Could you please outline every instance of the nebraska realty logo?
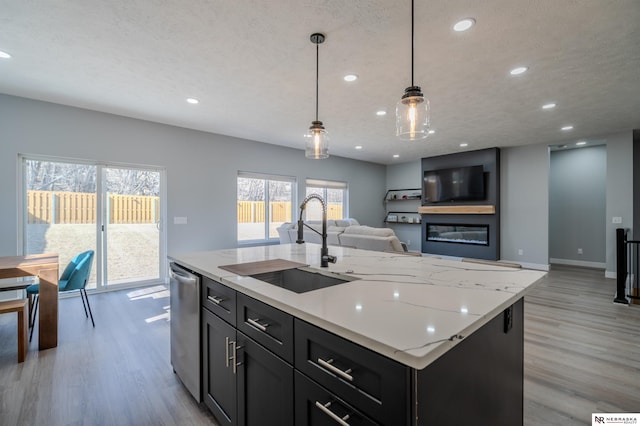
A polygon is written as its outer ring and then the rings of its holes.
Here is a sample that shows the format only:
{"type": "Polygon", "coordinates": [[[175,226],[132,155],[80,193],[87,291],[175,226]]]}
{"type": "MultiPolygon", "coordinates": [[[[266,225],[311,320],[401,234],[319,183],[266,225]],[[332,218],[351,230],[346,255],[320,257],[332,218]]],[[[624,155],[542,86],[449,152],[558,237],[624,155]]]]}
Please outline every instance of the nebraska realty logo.
{"type": "Polygon", "coordinates": [[[640,413],[593,413],[592,416],[592,426],[601,425],[640,425],[640,413]]]}

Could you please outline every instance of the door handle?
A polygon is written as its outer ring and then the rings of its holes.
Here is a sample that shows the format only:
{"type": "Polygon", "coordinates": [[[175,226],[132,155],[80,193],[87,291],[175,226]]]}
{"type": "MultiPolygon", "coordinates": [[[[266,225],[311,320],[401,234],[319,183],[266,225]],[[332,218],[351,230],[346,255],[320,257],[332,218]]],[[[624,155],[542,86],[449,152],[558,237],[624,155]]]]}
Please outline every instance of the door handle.
{"type": "Polygon", "coordinates": [[[227,369],[229,366],[229,360],[230,362],[229,353],[229,349],[230,341],[229,337],[225,337],[225,362],[227,369]]]}
{"type": "Polygon", "coordinates": [[[243,363],[241,362],[237,362],[237,350],[242,349],[242,346],[238,346],[236,341],[232,341],[233,352],[232,357],[232,364],[233,374],[235,375],[237,372],[237,367],[241,365],[243,363]]]}

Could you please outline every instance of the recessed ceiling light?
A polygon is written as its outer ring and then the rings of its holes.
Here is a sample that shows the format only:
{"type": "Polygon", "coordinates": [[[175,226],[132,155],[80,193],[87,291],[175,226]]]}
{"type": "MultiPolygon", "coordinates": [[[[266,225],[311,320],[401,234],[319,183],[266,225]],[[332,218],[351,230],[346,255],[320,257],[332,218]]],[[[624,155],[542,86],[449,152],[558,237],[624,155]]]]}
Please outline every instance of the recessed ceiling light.
{"type": "Polygon", "coordinates": [[[580,141],[575,144],[579,146],[585,145],[588,143],[585,141],[580,141]]]}
{"type": "Polygon", "coordinates": [[[375,115],[382,116],[386,115],[386,111],[384,110],[380,110],[375,113],[377,114],[375,115]]]}
{"type": "Polygon", "coordinates": [[[475,24],[475,20],[472,18],[467,18],[457,22],[453,27],[454,31],[458,32],[462,32],[465,31],[469,29],[475,24]]]}
{"type": "Polygon", "coordinates": [[[354,149],[358,150],[362,150],[364,148],[360,145],[358,145],[354,147],[356,148],[354,149]]]}
{"type": "Polygon", "coordinates": [[[511,75],[519,75],[525,73],[528,69],[528,67],[519,67],[512,69],[510,72],[511,75]]]}
{"type": "Polygon", "coordinates": [[[0,51],[0,58],[7,59],[11,58],[11,55],[9,53],[2,51],[0,51]]]}
{"type": "Polygon", "coordinates": [[[191,104],[198,104],[199,102],[199,100],[194,98],[187,98],[186,101],[191,104]]]}
{"type": "Polygon", "coordinates": [[[428,134],[434,134],[437,132],[433,129],[432,129],[428,131],[428,134]]]}
{"type": "Polygon", "coordinates": [[[348,82],[352,82],[358,79],[358,76],[354,74],[349,74],[344,76],[344,80],[348,82]]]}
{"type": "Polygon", "coordinates": [[[393,158],[399,158],[399,154],[395,154],[394,153],[393,158]]]}
{"type": "Polygon", "coordinates": [[[555,103],[549,103],[544,105],[543,104],[542,109],[552,109],[556,107],[558,105],[555,103]]]}
{"type": "Polygon", "coordinates": [[[573,130],[574,127],[570,125],[566,126],[565,126],[561,128],[562,131],[566,131],[573,130]]]}
{"type": "Polygon", "coordinates": [[[468,143],[462,143],[461,142],[460,147],[467,147],[468,145],[468,143]]]}

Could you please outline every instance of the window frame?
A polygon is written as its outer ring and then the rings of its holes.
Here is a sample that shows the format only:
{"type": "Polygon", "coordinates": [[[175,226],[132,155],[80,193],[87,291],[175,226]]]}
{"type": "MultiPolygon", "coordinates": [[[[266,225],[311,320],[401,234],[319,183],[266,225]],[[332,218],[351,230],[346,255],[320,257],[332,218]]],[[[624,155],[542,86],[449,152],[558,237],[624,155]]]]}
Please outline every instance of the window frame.
{"type": "Polygon", "coordinates": [[[327,189],[335,189],[342,190],[342,215],[341,219],[349,218],[349,196],[348,183],[341,181],[334,181],[323,179],[306,178],[305,183],[305,195],[308,195],[310,188],[318,189],[318,192],[328,205],[327,189]]]}
{"type": "Polygon", "coordinates": [[[18,253],[25,254],[27,241],[27,221],[25,220],[28,209],[25,195],[27,191],[27,185],[25,161],[38,161],[96,166],[96,252],[94,265],[96,276],[95,289],[89,289],[90,292],[115,291],[130,288],[136,288],[161,283],[168,283],[167,258],[167,234],[166,230],[167,188],[166,168],[158,166],[134,164],[55,156],[19,153],[17,157],[17,168],[18,172],[17,181],[17,203],[18,225],[17,245],[18,253]],[[158,260],[159,274],[159,279],[139,280],[121,284],[107,284],[106,267],[106,237],[104,229],[107,216],[105,199],[107,195],[104,190],[103,171],[107,168],[118,168],[147,170],[159,173],[159,199],[160,220],[157,225],[159,232],[158,260]]]}
{"type": "Polygon", "coordinates": [[[236,179],[236,202],[242,201],[237,198],[238,183],[238,179],[241,178],[263,180],[265,191],[264,197],[265,209],[265,218],[263,235],[263,239],[255,239],[239,240],[238,229],[240,225],[236,214],[236,239],[238,246],[246,246],[270,244],[276,244],[280,241],[278,236],[270,237],[269,233],[270,225],[272,221],[272,213],[270,207],[271,194],[270,193],[270,182],[284,182],[292,184],[291,185],[290,216],[293,220],[295,212],[295,207],[297,203],[297,179],[293,176],[241,171],[239,169],[236,179]]]}

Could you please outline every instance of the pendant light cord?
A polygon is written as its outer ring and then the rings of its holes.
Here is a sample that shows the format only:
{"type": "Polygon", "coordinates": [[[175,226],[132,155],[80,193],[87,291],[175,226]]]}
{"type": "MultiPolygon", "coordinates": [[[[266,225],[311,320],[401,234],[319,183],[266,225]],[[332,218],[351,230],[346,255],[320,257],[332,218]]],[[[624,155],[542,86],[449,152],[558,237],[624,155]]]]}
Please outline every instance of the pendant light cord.
{"type": "Polygon", "coordinates": [[[316,121],[318,121],[318,107],[319,103],[318,102],[319,92],[318,88],[319,72],[319,44],[316,44],[316,121]]]}
{"type": "Polygon", "coordinates": [[[411,85],[413,88],[414,84],[414,0],[412,0],[411,3],[411,85]]]}

